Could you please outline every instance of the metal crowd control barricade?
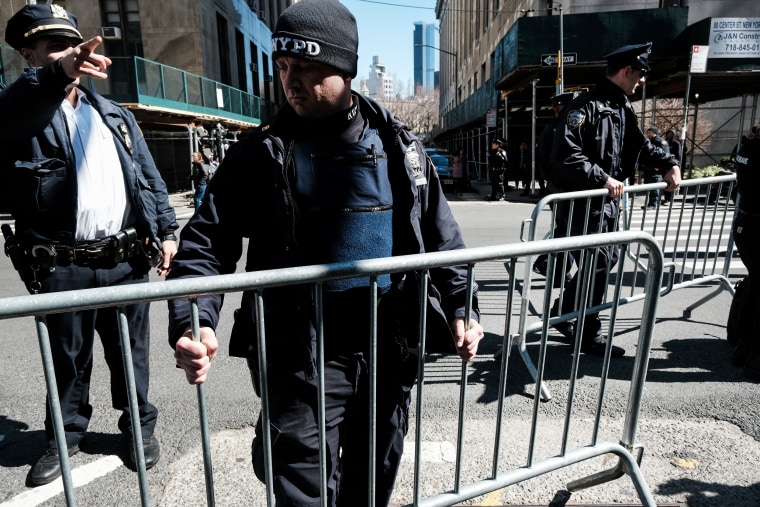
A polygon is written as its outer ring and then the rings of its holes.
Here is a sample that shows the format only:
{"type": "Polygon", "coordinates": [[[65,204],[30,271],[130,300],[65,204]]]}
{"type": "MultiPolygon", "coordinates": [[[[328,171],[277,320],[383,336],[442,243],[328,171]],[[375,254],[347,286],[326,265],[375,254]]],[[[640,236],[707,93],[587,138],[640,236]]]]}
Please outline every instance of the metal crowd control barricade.
{"type": "MultiPolygon", "coordinates": [[[[613,468],[571,482],[568,489],[575,490],[613,480],[625,474],[629,476],[642,503],[650,507],[656,505],[639,467],[642,447],[635,440],[663,271],[663,252],[652,236],[642,231],[629,231],[565,238],[344,263],[196,278],[155,283],[68,292],[65,299],[54,293],[0,299],[0,319],[36,316],[46,378],[54,378],[45,323],[47,314],[95,308],[117,307],[121,316],[124,306],[135,302],[158,301],[186,297],[194,304],[201,295],[253,290],[257,296],[260,356],[261,406],[263,421],[267,505],[274,505],[271,438],[266,422],[268,417],[267,363],[264,331],[263,296],[268,288],[307,284],[313,285],[317,312],[317,326],[319,330],[318,376],[323,379],[324,367],[321,303],[322,282],[340,278],[369,277],[371,289],[376,287],[378,274],[418,271],[423,298],[426,294],[429,269],[452,265],[468,266],[467,310],[471,307],[476,264],[492,261],[507,261],[509,284],[502,339],[504,350],[499,373],[499,393],[505,393],[513,328],[513,298],[517,289],[515,273],[518,259],[529,259],[538,254],[555,254],[574,249],[594,250],[606,245],[629,245],[634,243],[650,252],[646,259],[642,258],[646,294],[638,331],[637,351],[630,379],[622,431],[619,441],[601,441],[600,432],[610,358],[609,350],[604,358],[590,441],[573,449],[569,444],[570,427],[574,420],[573,404],[579,373],[580,352],[576,344],[569,381],[561,444],[558,452],[539,460],[534,451],[540,435],[539,387],[533,396],[527,458],[523,464],[505,470],[500,458],[507,450],[502,438],[506,408],[504,396],[499,396],[491,445],[493,456],[489,469],[465,483],[462,476],[467,451],[463,443],[465,431],[470,420],[466,394],[471,363],[462,363],[456,439],[456,461],[450,489],[436,491],[422,499],[420,478],[422,471],[421,446],[424,430],[425,354],[419,354],[415,414],[414,484],[409,506],[450,506],[562,468],[611,453],[620,459],[613,468]]],[[[202,445],[206,471],[207,505],[214,505],[209,436],[205,421],[203,392],[199,390],[199,403],[202,445]]],[[[371,319],[369,333],[372,348],[370,354],[370,395],[374,398],[378,388],[375,374],[377,337],[377,291],[370,291],[371,319]]],[[[75,505],[66,452],[61,452],[67,505],[75,505]]],[[[325,385],[319,381],[318,394],[320,441],[325,442],[324,413],[325,385]]],[[[541,384],[548,350],[544,323],[540,347],[537,375],[541,384]]],[[[419,328],[420,349],[424,351],[426,332],[426,305],[420,305],[419,328]]],[[[326,451],[323,447],[320,452],[322,480],[322,504],[326,505],[326,451]]],[[[59,407],[54,406],[53,411],[59,443],[63,434],[59,407]]],[[[374,474],[367,479],[368,505],[374,506],[374,474]]],[[[373,471],[376,443],[372,435],[367,460],[373,471]]],[[[131,392],[134,388],[131,362],[126,354],[124,358],[131,392]]],[[[192,332],[198,337],[197,309],[192,310],[192,332]]],[[[53,405],[57,405],[54,380],[48,384],[53,405]]],[[[122,337],[128,339],[124,318],[118,318],[122,337]]],[[[140,483],[145,484],[144,463],[140,462],[140,483]]],[[[133,394],[130,398],[131,410],[137,410],[133,394]]],[[[371,402],[370,417],[374,422],[375,408],[371,402]]],[[[142,505],[148,505],[148,495],[142,494],[142,505]]],[[[467,466],[467,474],[477,473],[467,466]]]]}
{"type": "MultiPolygon", "coordinates": [[[[668,275],[659,294],[663,296],[671,291],[705,283],[719,283],[717,289],[684,309],[684,317],[690,317],[692,310],[713,298],[725,289],[733,295],[734,289],[728,277],[734,249],[731,225],[740,199],[735,184],[735,173],[712,177],[682,180],[679,192],[673,194],[669,204],[659,202],[665,195],[666,182],[626,186],[624,194],[618,201],[619,217],[614,229],[637,230],[648,232],[659,241],[664,253],[668,275]],[[648,194],[658,193],[657,203],[651,208],[647,207],[648,194]]],[[[544,197],[536,204],[530,218],[524,220],[521,229],[521,241],[535,241],[541,231],[547,230],[541,237],[545,239],[568,235],[570,231],[569,223],[576,213],[585,213],[585,224],[589,221],[588,213],[593,209],[591,202],[609,194],[606,189],[551,194],[544,197]],[[555,227],[559,213],[565,213],[564,221],[568,224],[564,229],[555,227]]],[[[519,328],[516,334],[517,348],[529,372],[537,379],[536,368],[526,350],[527,336],[540,330],[547,319],[550,326],[577,318],[581,309],[546,319],[547,311],[537,312],[530,300],[534,280],[533,259],[525,259],[519,328]],[[535,316],[538,320],[529,321],[530,316],[535,316]]],[[[625,250],[625,258],[619,259],[619,270],[627,269],[629,284],[612,301],[606,291],[604,303],[594,308],[588,308],[587,312],[603,311],[621,305],[636,302],[646,297],[646,291],[637,290],[636,278],[650,252],[638,248],[625,250]],[[630,266],[622,264],[626,259],[632,261],[630,266]]],[[[562,257],[553,271],[543,276],[545,288],[554,280],[554,271],[565,272],[567,257],[562,257]]],[[[541,385],[541,396],[546,402],[552,397],[546,386],[541,385]]],[[[563,280],[559,286],[561,294],[565,284],[563,280]]]]}

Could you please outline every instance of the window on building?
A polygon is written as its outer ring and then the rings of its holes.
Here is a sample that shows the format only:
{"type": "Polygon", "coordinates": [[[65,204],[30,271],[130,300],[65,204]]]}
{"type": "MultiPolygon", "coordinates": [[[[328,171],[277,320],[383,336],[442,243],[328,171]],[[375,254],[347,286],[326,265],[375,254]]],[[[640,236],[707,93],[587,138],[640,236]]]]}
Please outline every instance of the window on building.
{"type": "Polygon", "coordinates": [[[258,64],[259,58],[257,45],[253,43],[250,43],[250,51],[251,69],[253,90],[253,94],[260,97],[261,93],[260,80],[261,82],[262,77],[259,71],[259,66],[258,64]]]}
{"type": "Polygon", "coordinates": [[[486,73],[486,66],[485,62],[481,64],[481,75],[484,83],[488,78],[488,77],[486,73]]]}
{"type": "Polygon", "coordinates": [[[484,23],[484,32],[488,32],[489,20],[489,8],[490,0],[484,0],[483,25],[484,23]]]}
{"type": "Polygon", "coordinates": [[[139,10],[137,0],[100,0],[102,18],[101,22],[103,27],[109,27],[119,29],[116,33],[117,37],[106,39],[104,43],[104,52],[114,59],[114,64],[108,70],[111,86],[111,94],[131,94],[135,88],[134,75],[131,65],[126,58],[130,58],[134,56],[144,57],[139,10]],[[120,61],[118,57],[124,57],[120,61]]]}
{"type": "Polygon", "coordinates": [[[143,50],[139,8],[137,0],[101,0],[102,26],[118,28],[121,33],[121,39],[106,39],[105,44],[108,56],[134,56],[143,57],[143,50]]]}
{"type": "Polygon", "coordinates": [[[474,74],[474,80],[473,78],[474,84],[474,89],[477,90],[478,88],[478,73],[477,70],[474,74]]]}
{"type": "Polygon", "coordinates": [[[247,77],[247,72],[245,48],[245,38],[241,30],[235,29],[236,52],[238,88],[244,92],[248,92],[247,77]]]}
{"type": "Polygon", "coordinates": [[[228,27],[227,20],[218,12],[216,16],[217,26],[217,44],[220,68],[219,81],[228,85],[232,85],[230,63],[230,53],[228,27]]]}
{"type": "Polygon", "coordinates": [[[264,78],[264,98],[268,101],[272,101],[272,96],[271,89],[273,80],[273,76],[270,72],[270,66],[269,57],[266,53],[262,53],[262,71],[264,78]]]}

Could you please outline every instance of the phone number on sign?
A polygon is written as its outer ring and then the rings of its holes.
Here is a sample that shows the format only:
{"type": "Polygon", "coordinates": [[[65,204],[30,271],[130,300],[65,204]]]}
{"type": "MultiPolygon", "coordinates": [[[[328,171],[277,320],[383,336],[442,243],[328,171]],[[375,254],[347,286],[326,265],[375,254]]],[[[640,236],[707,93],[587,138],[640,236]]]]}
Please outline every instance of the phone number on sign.
{"type": "Polygon", "coordinates": [[[724,44],[724,51],[741,52],[751,52],[760,51],[760,44],[756,43],[751,44],[724,44]]]}

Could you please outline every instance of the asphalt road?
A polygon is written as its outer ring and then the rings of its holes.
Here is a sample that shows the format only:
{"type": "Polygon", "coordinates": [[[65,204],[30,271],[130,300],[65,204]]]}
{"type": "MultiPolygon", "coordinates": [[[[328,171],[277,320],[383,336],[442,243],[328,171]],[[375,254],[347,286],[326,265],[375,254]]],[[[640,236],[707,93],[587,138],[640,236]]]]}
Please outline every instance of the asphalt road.
{"type": "MultiPolygon", "coordinates": [[[[674,292],[661,298],[637,440],[645,447],[642,471],[659,504],[715,507],[760,505],[760,471],[755,464],[760,451],[759,385],[748,382],[729,362],[731,352],[724,338],[730,296],[725,291],[686,318],[683,309],[715,289],[701,286],[674,292]]],[[[27,472],[46,448],[43,430],[45,388],[33,319],[0,320],[0,341],[4,349],[0,381],[0,506],[65,505],[60,481],[38,488],[27,487],[27,472]]],[[[187,506],[206,505],[195,388],[187,385],[181,372],[175,368],[171,350],[166,341],[166,306],[155,302],[151,312],[151,398],[161,411],[157,431],[162,447],[161,462],[148,472],[151,506],[187,506]]],[[[224,341],[206,388],[212,443],[216,506],[265,505],[263,486],[255,479],[250,466],[250,443],[258,408],[244,361],[227,357],[224,341]]],[[[140,505],[137,475],[124,466],[127,450],[116,425],[119,414],[110,407],[108,375],[99,343],[95,351],[91,393],[94,415],[81,453],[72,458],[78,506],[140,505]]],[[[482,289],[483,322],[487,335],[478,357],[468,368],[463,483],[489,470],[497,401],[499,363],[493,359],[503,331],[506,272],[500,263],[486,263],[475,272],[482,289]]],[[[453,358],[436,357],[427,364],[424,449],[423,493],[453,488],[452,459],[456,442],[456,421],[461,363],[453,358]]],[[[637,504],[635,491],[628,477],[570,495],[566,482],[609,466],[602,458],[503,489],[473,501],[472,505],[597,505],[601,503],[637,504]]],[[[474,193],[451,198],[452,207],[470,247],[519,241],[521,220],[529,216],[534,204],[524,199],[490,204],[474,193]]],[[[505,396],[503,466],[523,466],[532,405],[533,382],[519,359],[513,353],[505,396]]],[[[619,319],[631,329],[619,339],[629,354],[613,363],[600,438],[618,441],[628,392],[624,377],[632,367],[636,333],[635,305],[621,306],[619,319]]],[[[557,437],[565,411],[569,346],[558,341],[550,343],[553,359],[547,370],[547,382],[556,398],[541,405],[542,436],[536,450],[538,458],[558,454],[557,437]]],[[[593,419],[600,360],[591,357],[581,365],[570,446],[581,445],[589,437],[584,433],[593,419]]],[[[393,499],[395,505],[411,501],[413,452],[408,447],[393,499]]],[[[7,258],[0,256],[0,297],[24,294],[7,258]]],[[[231,315],[240,297],[228,294],[218,335],[228,337],[231,315]]],[[[183,225],[191,211],[188,200],[175,200],[183,225]]],[[[731,277],[741,277],[744,269],[738,264],[731,277]]],[[[537,356],[537,343],[528,343],[530,353],[537,356]]]]}

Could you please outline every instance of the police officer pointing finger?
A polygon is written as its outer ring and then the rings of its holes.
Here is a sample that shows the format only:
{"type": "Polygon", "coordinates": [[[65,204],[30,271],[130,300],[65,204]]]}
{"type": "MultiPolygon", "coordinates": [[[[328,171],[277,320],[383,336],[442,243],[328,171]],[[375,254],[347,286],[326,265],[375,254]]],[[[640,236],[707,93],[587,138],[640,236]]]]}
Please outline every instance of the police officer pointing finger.
{"type": "MultiPolygon", "coordinates": [[[[122,107],[79,85],[79,77],[105,78],[110,59],[95,52],[102,41],[99,36],[83,42],[75,15],[54,4],[26,5],[7,21],[6,41],[24,57],[28,67],[18,79],[0,91],[0,168],[4,180],[2,200],[15,219],[15,235],[4,231],[14,265],[30,293],[47,293],[148,282],[151,266],[161,275],[168,273],[176,248],[175,232],[179,227],[168,199],[167,190],[132,114],[122,107]]],[[[47,484],[60,476],[59,446],[73,456],[86,433],[93,410],[88,399],[95,333],[99,335],[111,373],[111,405],[122,413],[117,425],[131,446],[130,465],[135,467],[135,439],[142,442],[147,469],[159,461],[159,444],[154,434],[159,410],[148,401],[149,303],[126,306],[140,421],[131,421],[116,310],[110,308],[46,316],[66,442],[57,442],[49,407],[44,424],[48,450],[35,464],[29,477],[33,485],[47,484]]]]}

